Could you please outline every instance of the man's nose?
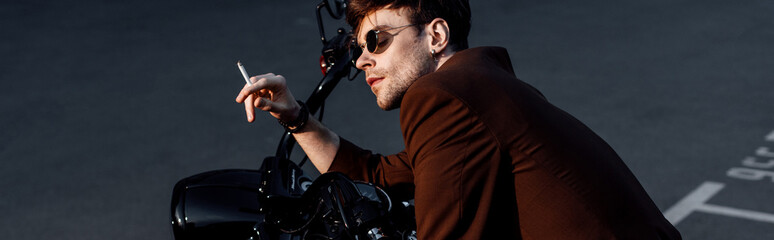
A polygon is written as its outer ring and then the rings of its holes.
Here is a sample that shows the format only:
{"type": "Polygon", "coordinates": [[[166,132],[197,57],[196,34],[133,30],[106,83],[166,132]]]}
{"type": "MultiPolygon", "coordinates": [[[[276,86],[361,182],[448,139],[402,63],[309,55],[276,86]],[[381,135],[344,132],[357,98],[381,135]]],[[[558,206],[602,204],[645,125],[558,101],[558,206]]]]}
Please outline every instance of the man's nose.
{"type": "Polygon", "coordinates": [[[362,53],[358,58],[356,62],[356,66],[358,69],[365,70],[368,68],[374,67],[375,63],[372,53],[371,53],[364,49],[362,53]]]}

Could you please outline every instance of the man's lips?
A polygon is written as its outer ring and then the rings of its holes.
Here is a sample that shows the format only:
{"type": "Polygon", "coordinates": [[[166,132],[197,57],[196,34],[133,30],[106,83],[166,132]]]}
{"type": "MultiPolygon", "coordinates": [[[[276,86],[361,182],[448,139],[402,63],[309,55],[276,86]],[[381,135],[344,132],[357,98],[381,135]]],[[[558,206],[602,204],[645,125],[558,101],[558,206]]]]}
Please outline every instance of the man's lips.
{"type": "Polygon", "coordinates": [[[372,87],[373,86],[377,83],[384,79],[383,77],[369,77],[365,80],[367,80],[367,84],[372,87]]]}

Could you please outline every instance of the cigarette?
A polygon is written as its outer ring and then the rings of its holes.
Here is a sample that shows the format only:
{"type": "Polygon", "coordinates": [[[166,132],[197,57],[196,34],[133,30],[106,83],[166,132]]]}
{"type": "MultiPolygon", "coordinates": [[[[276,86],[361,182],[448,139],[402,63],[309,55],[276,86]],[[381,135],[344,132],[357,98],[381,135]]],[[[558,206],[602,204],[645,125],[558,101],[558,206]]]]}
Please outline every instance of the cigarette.
{"type": "Polygon", "coordinates": [[[244,67],[241,63],[241,61],[238,61],[237,64],[240,71],[244,78],[244,79],[248,85],[252,85],[251,81],[249,80],[249,76],[246,71],[244,67]]]}

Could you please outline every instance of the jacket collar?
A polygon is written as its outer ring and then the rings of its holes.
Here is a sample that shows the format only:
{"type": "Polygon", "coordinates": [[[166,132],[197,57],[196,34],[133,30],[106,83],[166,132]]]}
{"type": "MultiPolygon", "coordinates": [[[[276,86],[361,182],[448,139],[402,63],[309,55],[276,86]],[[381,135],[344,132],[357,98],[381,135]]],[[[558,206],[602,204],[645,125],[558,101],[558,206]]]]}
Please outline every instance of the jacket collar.
{"type": "Polygon", "coordinates": [[[438,69],[438,72],[453,69],[475,67],[493,67],[500,68],[514,74],[514,71],[507,50],[501,47],[477,47],[458,51],[438,69]]]}

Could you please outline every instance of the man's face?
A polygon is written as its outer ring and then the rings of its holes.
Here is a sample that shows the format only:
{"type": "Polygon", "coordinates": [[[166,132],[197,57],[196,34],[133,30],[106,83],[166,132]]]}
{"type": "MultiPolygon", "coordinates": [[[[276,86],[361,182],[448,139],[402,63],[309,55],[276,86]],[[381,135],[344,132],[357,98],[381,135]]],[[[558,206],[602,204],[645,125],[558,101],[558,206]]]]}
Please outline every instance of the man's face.
{"type": "Polygon", "coordinates": [[[376,51],[372,53],[365,49],[362,54],[357,60],[356,64],[358,68],[366,72],[366,80],[376,97],[378,106],[385,110],[398,108],[406,91],[416,79],[432,71],[433,60],[430,54],[429,46],[424,33],[420,33],[414,26],[402,27],[410,24],[406,10],[381,9],[365,16],[356,35],[359,44],[364,44],[367,32],[371,30],[385,30],[380,33],[378,46],[376,51]]]}

